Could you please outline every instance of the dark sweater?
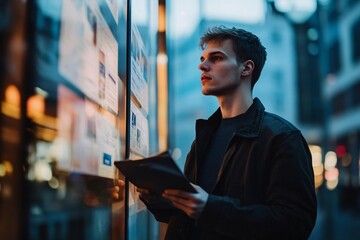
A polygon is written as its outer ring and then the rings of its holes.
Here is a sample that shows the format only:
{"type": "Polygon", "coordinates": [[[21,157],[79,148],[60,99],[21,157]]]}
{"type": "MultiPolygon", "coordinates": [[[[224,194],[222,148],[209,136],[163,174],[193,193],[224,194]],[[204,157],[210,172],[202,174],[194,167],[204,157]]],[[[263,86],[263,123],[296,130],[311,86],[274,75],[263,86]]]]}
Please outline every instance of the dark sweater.
{"type": "MultiPolygon", "coordinates": [[[[238,115],[238,116],[230,118],[223,118],[218,128],[214,134],[210,142],[205,158],[202,162],[199,169],[199,184],[206,192],[211,193],[215,185],[216,179],[224,157],[225,153],[233,135],[235,132],[238,124],[242,119],[242,115],[238,115]]],[[[189,239],[199,239],[201,235],[200,230],[196,226],[192,227],[189,239]]]]}

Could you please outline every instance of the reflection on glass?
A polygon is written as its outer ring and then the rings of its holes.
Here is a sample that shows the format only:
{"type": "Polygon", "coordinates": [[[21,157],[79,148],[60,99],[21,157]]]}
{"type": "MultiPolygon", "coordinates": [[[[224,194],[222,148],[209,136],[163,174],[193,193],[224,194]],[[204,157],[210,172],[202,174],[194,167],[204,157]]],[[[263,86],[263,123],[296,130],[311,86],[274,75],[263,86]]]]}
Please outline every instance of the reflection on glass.
{"type": "Polygon", "coordinates": [[[125,239],[125,187],[124,180],[112,163],[116,160],[124,159],[124,123],[125,110],[123,106],[125,101],[123,80],[117,76],[124,73],[118,70],[119,48],[118,43],[124,39],[118,39],[116,25],[126,23],[126,18],[118,10],[125,7],[125,1],[122,6],[109,2],[64,0],[49,4],[45,1],[34,1],[36,19],[34,29],[35,52],[30,62],[33,75],[28,76],[30,96],[26,100],[27,128],[27,163],[25,167],[26,173],[26,210],[28,218],[25,222],[27,237],[33,239],[125,239]]]}
{"type": "Polygon", "coordinates": [[[1,104],[1,113],[7,116],[11,117],[15,119],[20,119],[20,93],[18,89],[15,85],[10,85],[6,87],[5,92],[5,97],[1,104]]]}

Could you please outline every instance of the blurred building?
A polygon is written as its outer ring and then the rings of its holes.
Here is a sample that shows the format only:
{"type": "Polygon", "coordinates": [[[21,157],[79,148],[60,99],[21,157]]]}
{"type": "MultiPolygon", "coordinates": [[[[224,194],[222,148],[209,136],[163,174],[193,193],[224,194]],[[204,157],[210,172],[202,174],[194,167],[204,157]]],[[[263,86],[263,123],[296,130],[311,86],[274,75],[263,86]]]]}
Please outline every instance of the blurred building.
{"type": "Polygon", "coordinates": [[[339,186],[341,191],[340,202],[342,207],[360,209],[359,191],[360,137],[360,48],[359,44],[360,40],[360,1],[352,0],[342,1],[336,0],[330,1],[319,9],[320,15],[322,35],[321,48],[322,55],[321,64],[321,74],[326,113],[325,131],[328,142],[328,151],[332,151],[336,153],[338,161],[336,165],[339,169],[339,186]]]}

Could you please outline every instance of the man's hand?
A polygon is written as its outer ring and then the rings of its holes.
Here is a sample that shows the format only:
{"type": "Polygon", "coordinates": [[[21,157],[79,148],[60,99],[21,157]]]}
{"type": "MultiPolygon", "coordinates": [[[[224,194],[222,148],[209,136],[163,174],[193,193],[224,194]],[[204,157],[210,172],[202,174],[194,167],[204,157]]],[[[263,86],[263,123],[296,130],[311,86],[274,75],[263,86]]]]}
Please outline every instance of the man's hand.
{"type": "Polygon", "coordinates": [[[124,199],[125,182],[122,180],[115,179],[114,182],[114,187],[107,189],[105,191],[109,197],[109,199],[111,199],[115,201],[120,201],[124,199]]]}
{"type": "MultiPolygon", "coordinates": [[[[100,188],[98,185],[96,188],[87,190],[84,195],[84,203],[90,206],[96,206],[102,204],[111,204],[120,201],[124,200],[125,192],[125,182],[122,180],[114,179],[112,187],[107,184],[104,187],[104,184],[100,184],[100,188]]],[[[88,184],[91,185],[91,183],[88,184]]]]}
{"type": "Polygon", "coordinates": [[[203,211],[204,208],[208,199],[208,193],[203,190],[200,186],[192,184],[192,185],[198,193],[191,193],[176,189],[166,189],[162,195],[163,197],[170,200],[175,207],[181,210],[186,213],[189,217],[196,219],[198,219],[203,211]]]}
{"type": "Polygon", "coordinates": [[[145,196],[150,194],[149,190],[141,188],[136,187],[136,191],[140,194],[141,197],[144,197],[144,194],[145,196]]]}
{"type": "Polygon", "coordinates": [[[154,198],[153,197],[148,189],[145,189],[136,187],[136,190],[139,194],[140,199],[145,203],[150,203],[150,199],[154,198]]]}

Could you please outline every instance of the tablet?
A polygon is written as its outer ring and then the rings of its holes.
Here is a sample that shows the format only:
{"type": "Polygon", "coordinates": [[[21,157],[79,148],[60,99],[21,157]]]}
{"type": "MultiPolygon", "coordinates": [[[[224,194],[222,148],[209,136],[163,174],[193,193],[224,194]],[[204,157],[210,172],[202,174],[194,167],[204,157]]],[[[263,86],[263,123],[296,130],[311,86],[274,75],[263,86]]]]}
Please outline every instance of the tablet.
{"type": "Polygon", "coordinates": [[[131,183],[140,188],[148,189],[152,193],[157,195],[161,195],[165,189],[177,189],[193,193],[197,192],[190,183],[190,182],[182,172],[176,164],[171,156],[168,152],[163,152],[163,153],[150,157],[138,160],[131,160],[115,161],[114,164],[120,171],[131,183]]]}

